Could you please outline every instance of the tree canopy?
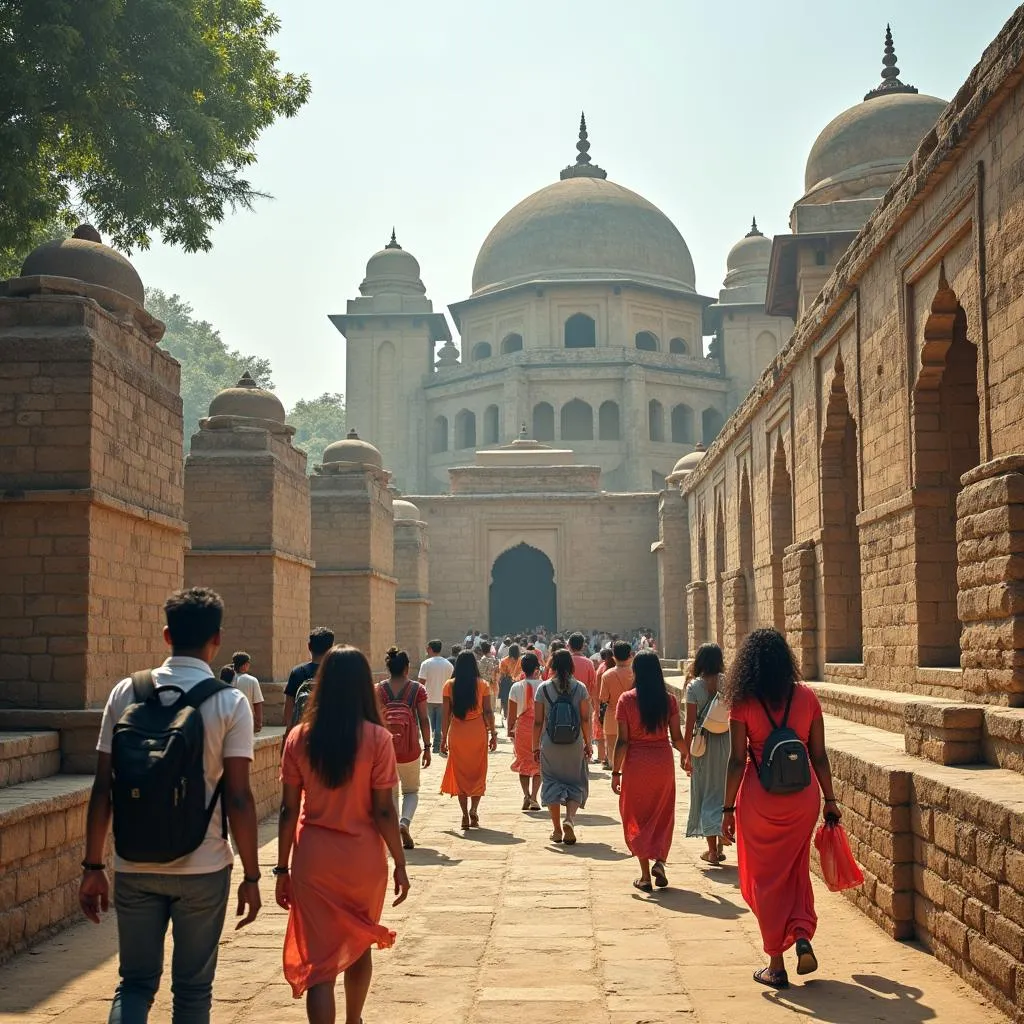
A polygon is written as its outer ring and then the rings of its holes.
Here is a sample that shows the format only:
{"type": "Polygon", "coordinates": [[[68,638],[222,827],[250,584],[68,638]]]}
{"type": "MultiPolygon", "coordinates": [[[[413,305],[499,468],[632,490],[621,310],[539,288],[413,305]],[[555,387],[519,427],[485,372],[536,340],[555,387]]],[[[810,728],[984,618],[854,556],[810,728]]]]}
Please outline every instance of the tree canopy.
{"type": "Polygon", "coordinates": [[[297,428],[294,443],[308,453],[308,464],[310,471],[315,464],[321,462],[324,449],[327,445],[344,438],[346,433],[346,411],[343,393],[325,393],[316,398],[298,401],[287,416],[288,422],[297,428]]]}
{"type": "Polygon", "coordinates": [[[261,0],[65,0],[0,0],[0,251],[27,252],[40,228],[72,207],[84,213],[114,245],[125,250],[148,246],[153,231],[189,251],[210,249],[210,230],[231,208],[250,207],[259,195],[241,173],[256,160],[254,146],[260,133],[281,116],[294,116],[309,96],[308,78],[279,71],[277,54],[268,46],[280,25],[261,0]]]}
{"type": "Polygon", "coordinates": [[[166,324],[166,332],[161,343],[181,364],[181,392],[183,403],[185,446],[186,453],[192,436],[198,428],[199,419],[207,416],[210,403],[218,392],[235,384],[246,369],[261,387],[273,388],[271,365],[268,359],[246,356],[229,348],[210,323],[195,318],[192,307],[176,294],[169,296],[158,288],[146,290],[146,309],[166,324]]]}

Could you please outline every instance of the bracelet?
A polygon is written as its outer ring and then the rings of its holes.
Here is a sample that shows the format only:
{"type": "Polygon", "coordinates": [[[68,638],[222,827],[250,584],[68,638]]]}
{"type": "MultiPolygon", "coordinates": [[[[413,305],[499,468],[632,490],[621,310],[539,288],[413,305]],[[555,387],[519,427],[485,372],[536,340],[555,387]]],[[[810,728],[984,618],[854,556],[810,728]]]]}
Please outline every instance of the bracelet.
{"type": "Polygon", "coordinates": [[[736,809],[735,805],[727,807],[723,807],[723,813],[734,813],[736,809]]]}
{"type": "Polygon", "coordinates": [[[83,860],[81,866],[85,872],[95,871],[104,871],[107,866],[103,863],[94,863],[83,860]]]}
{"type": "Polygon", "coordinates": [[[617,771],[613,771],[612,774],[614,776],[621,776],[623,772],[617,771]]]}
{"type": "Polygon", "coordinates": [[[262,875],[258,874],[254,876],[244,875],[243,880],[245,884],[257,884],[260,880],[261,876],[262,875]]]}
{"type": "Polygon", "coordinates": [[[290,873],[290,868],[286,866],[282,867],[275,866],[272,870],[272,875],[275,877],[288,876],[290,873]]]}
{"type": "Polygon", "coordinates": [[[838,801],[834,798],[828,798],[824,800],[825,805],[826,804],[830,804],[829,803],[838,805],[838,801]]]}

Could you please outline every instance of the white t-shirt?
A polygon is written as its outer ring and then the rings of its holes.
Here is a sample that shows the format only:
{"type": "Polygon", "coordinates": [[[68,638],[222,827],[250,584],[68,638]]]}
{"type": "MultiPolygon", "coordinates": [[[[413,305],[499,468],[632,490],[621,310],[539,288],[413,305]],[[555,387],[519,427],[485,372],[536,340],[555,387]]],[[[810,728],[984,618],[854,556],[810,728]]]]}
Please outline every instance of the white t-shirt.
{"type": "Polygon", "coordinates": [[[236,675],[233,681],[234,686],[244,693],[251,707],[256,704],[263,703],[264,699],[258,680],[255,676],[248,673],[241,673],[236,675]]]}
{"type": "Polygon", "coordinates": [[[443,686],[452,676],[453,670],[452,663],[446,658],[437,655],[429,658],[421,663],[418,673],[418,678],[426,687],[428,703],[439,704],[443,702],[443,686]]]}
{"type": "Polygon", "coordinates": [[[534,643],[535,649],[540,652],[542,661],[546,659],[548,649],[548,645],[539,640],[534,643]]]}
{"type": "MultiPolygon", "coordinates": [[[[207,806],[223,773],[223,759],[236,757],[254,760],[253,716],[248,701],[240,690],[227,688],[203,702],[199,708],[204,727],[204,766],[207,806]]],[[[233,857],[229,842],[222,836],[222,815],[219,801],[210,821],[206,837],[195,851],[175,861],[157,864],[130,862],[114,856],[115,871],[184,875],[214,873],[232,865],[233,857]]],[[[202,660],[189,657],[171,656],[154,673],[156,686],[174,684],[187,692],[192,686],[215,675],[202,660]]],[[[118,683],[111,692],[104,710],[97,750],[102,753],[111,753],[113,728],[124,712],[134,701],[132,681],[129,677],[118,683]]],[[[164,703],[172,703],[178,694],[168,694],[164,703]]]]}
{"type": "Polygon", "coordinates": [[[534,679],[528,679],[521,680],[513,684],[509,694],[509,700],[516,702],[517,712],[521,715],[525,709],[526,699],[525,687],[529,684],[535,701],[536,697],[536,691],[543,682],[539,676],[534,679]]]}

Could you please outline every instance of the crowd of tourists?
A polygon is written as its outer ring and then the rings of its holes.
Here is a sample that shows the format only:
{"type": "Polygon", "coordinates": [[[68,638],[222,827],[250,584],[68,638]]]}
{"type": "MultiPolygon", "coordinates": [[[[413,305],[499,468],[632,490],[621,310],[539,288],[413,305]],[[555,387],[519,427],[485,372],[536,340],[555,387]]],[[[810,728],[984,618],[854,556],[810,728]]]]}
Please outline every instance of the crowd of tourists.
{"type": "MultiPolygon", "coordinates": [[[[690,806],[686,834],[707,842],[701,860],[716,867],[735,843],[741,894],[757,918],[769,963],[754,973],[755,981],[775,989],[789,986],[783,955],[795,946],[797,974],[818,969],[811,942],[817,926],[809,870],[810,839],[824,795],[825,820],[839,822],[818,699],[800,680],[791,651],[775,629],[758,629],[743,642],[728,673],[717,645],[703,644],[689,668],[681,702],[666,683],[652,630],[630,640],[599,632],[490,638],[473,631],[445,657],[441,640],[432,641],[414,675],[408,651],[388,650],[385,678],[376,678],[365,655],[320,626],[308,636],[309,659],[292,670],[286,688],[275,901],[289,913],[283,953],[284,976],[314,1024],[336,1021],[335,984],[343,975],[346,1024],[360,1023],[372,975],[371,949],[391,947],[396,935],[381,921],[390,884],[396,906],[411,890],[406,862],[422,779],[435,754],[445,760],[439,791],[458,799],[462,830],[480,829],[489,765],[499,741],[498,714],[512,744],[511,768],[521,783],[524,814],[548,809],[551,844],[574,846],[579,842],[577,813],[586,806],[593,781],[608,778],[618,801],[625,843],[640,867],[633,886],[645,895],[669,886],[667,864],[675,831],[676,761],[689,778],[690,806]]],[[[237,890],[237,929],[251,924],[261,909],[256,809],[249,778],[262,695],[247,653],[240,650],[216,677],[210,667],[221,645],[222,600],[207,588],[174,593],[165,604],[167,661],[116,684],[103,711],[79,899],[85,916],[96,923],[111,901],[104,852],[112,818],[120,979],[108,1018],[115,1024],[146,1022],[159,984],[167,926],[173,922],[172,994],[174,1022],[209,1022],[220,934],[226,917],[233,859],[228,827],[243,871],[237,890]]]]}

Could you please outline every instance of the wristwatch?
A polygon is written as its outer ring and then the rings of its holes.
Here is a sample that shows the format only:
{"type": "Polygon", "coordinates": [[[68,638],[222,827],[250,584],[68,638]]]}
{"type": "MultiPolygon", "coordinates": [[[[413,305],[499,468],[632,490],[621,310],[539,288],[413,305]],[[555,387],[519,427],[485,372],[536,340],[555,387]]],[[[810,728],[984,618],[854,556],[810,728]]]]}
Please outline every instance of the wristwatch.
{"type": "Polygon", "coordinates": [[[288,876],[290,873],[290,868],[286,866],[287,867],[281,867],[275,866],[272,871],[272,875],[275,877],[288,876]]]}
{"type": "Polygon", "coordinates": [[[258,873],[254,876],[244,875],[243,877],[244,883],[249,884],[258,884],[262,876],[258,873]]]}
{"type": "Polygon", "coordinates": [[[84,860],[81,863],[82,870],[87,872],[94,871],[104,871],[107,866],[103,863],[95,863],[84,860]]]}

